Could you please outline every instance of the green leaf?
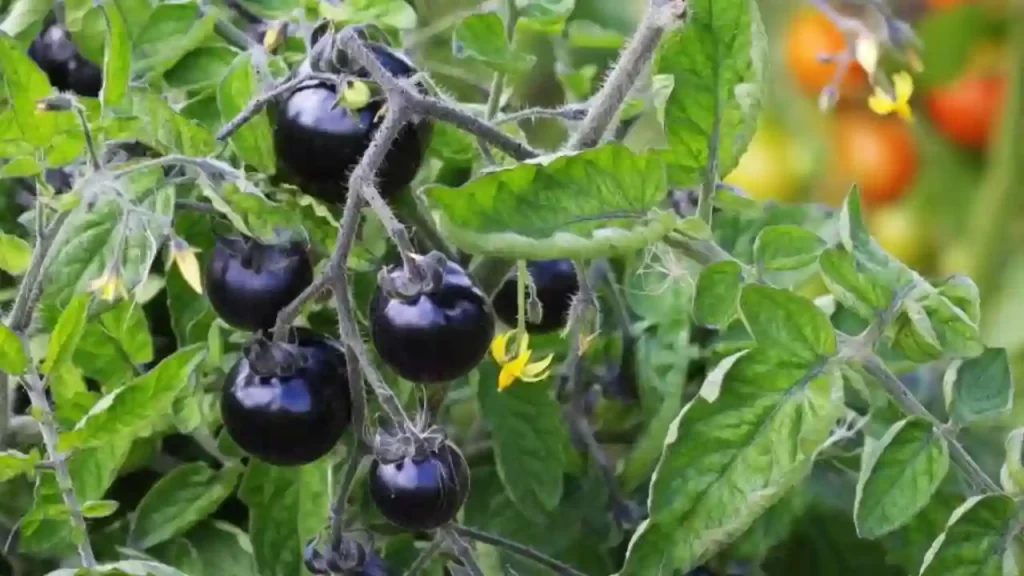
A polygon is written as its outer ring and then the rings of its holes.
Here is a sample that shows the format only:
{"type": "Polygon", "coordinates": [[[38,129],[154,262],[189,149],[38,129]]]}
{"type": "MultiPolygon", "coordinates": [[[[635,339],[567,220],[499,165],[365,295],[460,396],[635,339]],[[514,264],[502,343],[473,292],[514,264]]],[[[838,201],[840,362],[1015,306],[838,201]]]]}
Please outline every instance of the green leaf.
{"type": "Polygon", "coordinates": [[[240,496],[250,509],[249,531],[260,576],[298,576],[306,574],[303,561],[303,548],[309,539],[320,532],[326,523],[329,506],[328,481],[329,459],[299,467],[275,467],[254,459],[250,463],[239,491],[240,496]]]}
{"type": "Polygon", "coordinates": [[[963,3],[950,6],[942,10],[929,10],[915,25],[915,31],[924,44],[933,47],[921,53],[923,64],[920,76],[923,86],[935,86],[954,81],[959,77],[975,52],[970,48],[977,46],[987,32],[989,19],[983,5],[972,3],[963,3]]]}
{"type": "Polygon", "coordinates": [[[43,375],[60,371],[66,363],[70,363],[76,348],[84,331],[92,295],[86,293],[75,296],[59,317],[49,341],[46,357],[42,366],[43,375]]]}
{"type": "Polygon", "coordinates": [[[189,541],[181,537],[176,537],[160,544],[148,550],[148,554],[158,561],[166,565],[174,567],[191,576],[199,576],[205,574],[198,552],[189,541]]]}
{"type": "Polygon", "coordinates": [[[119,507],[119,503],[115,500],[94,500],[83,503],[81,507],[82,513],[85,518],[103,518],[108,517],[114,513],[119,507]]]}
{"type": "Polygon", "coordinates": [[[1017,497],[1024,493],[1024,428],[1017,428],[1007,435],[1004,445],[1006,454],[1000,473],[1000,481],[1003,488],[1009,495],[1017,497]]]}
{"type": "Polygon", "coordinates": [[[220,576],[251,576],[259,573],[256,566],[251,542],[247,533],[231,524],[215,520],[205,521],[189,531],[186,536],[198,553],[205,574],[220,576]]]}
{"type": "Polygon", "coordinates": [[[755,348],[737,360],[726,375],[719,397],[712,403],[698,396],[682,410],[671,428],[665,442],[663,455],[652,478],[649,499],[649,517],[633,535],[621,576],[676,573],[689,571],[730,541],[742,534],[759,516],[809,473],[816,453],[827,441],[832,427],[842,411],[842,379],[837,370],[809,369],[794,365],[775,350],[755,348]]]}
{"type": "Polygon", "coordinates": [[[981,354],[971,359],[953,362],[946,371],[943,386],[946,399],[947,411],[957,424],[966,425],[1006,414],[1013,406],[1014,388],[1007,350],[1003,348],[988,348],[981,354]]]}
{"type": "Polygon", "coordinates": [[[202,125],[178,113],[157,93],[134,91],[130,95],[132,99],[132,113],[138,120],[138,127],[131,131],[133,135],[141,141],[166,154],[177,153],[193,156],[205,156],[213,154],[219,147],[211,127],[202,125]]]}
{"type": "Polygon", "coordinates": [[[928,362],[942,357],[943,352],[942,345],[927,313],[919,303],[912,300],[904,301],[901,311],[890,329],[893,334],[892,348],[905,356],[908,360],[919,363],[928,362]]]}
{"type": "Polygon", "coordinates": [[[909,523],[900,529],[884,536],[880,541],[886,549],[886,559],[889,564],[901,566],[906,574],[918,575],[923,558],[933,542],[943,531],[952,513],[965,499],[962,488],[956,474],[947,474],[947,478],[940,489],[923,509],[911,519],[909,523]]]}
{"type": "Polygon", "coordinates": [[[31,260],[32,248],[30,244],[24,240],[16,236],[0,233],[0,269],[10,274],[15,276],[23,274],[28,268],[31,260]]]}
{"type": "Polygon", "coordinates": [[[112,576],[191,576],[171,567],[158,562],[138,560],[126,560],[115,563],[104,564],[88,570],[77,568],[66,568],[50,572],[45,576],[87,576],[108,574],[112,576]]]}
{"type": "Polygon", "coordinates": [[[793,292],[761,285],[748,285],[743,288],[740,298],[740,309],[745,325],[759,346],[767,346],[783,352],[790,361],[807,365],[813,364],[822,358],[834,355],[836,351],[836,335],[829,319],[813,302],[793,292]]]}
{"type": "Polygon", "coordinates": [[[34,449],[27,454],[14,450],[8,450],[0,451],[0,482],[5,482],[22,475],[33,475],[35,470],[35,465],[40,462],[41,458],[39,452],[34,449]]]}
{"type": "Polygon", "coordinates": [[[858,534],[862,538],[875,539],[904,526],[927,505],[944,479],[949,467],[949,455],[947,441],[924,419],[908,418],[893,425],[879,441],[868,444],[862,454],[862,463],[857,488],[854,519],[858,534]]]}
{"type": "Polygon", "coordinates": [[[562,496],[563,489],[564,459],[561,439],[566,436],[563,426],[560,405],[552,396],[550,387],[542,382],[537,383],[519,382],[501,392],[497,391],[497,370],[493,362],[480,367],[477,388],[477,398],[483,418],[490,431],[494,446],[494,455],[499,475],[511,499],[525,515],[535,518],[543,518],[546,513],[556,509],[562,496]]]}
{"type": "Polygon", "coordinates": [[[705,326],[718,327],[723,327],[729,324],[737,315],[741,290],[743,286],[743,275],[741,265],[737,262],[729,260],[715,263],[708,266],[702,271],[698,279],[693,304],[693,314],[697,323],[705,326]]]}
{"type": "Polygon", "coordinates": [[[663,165],[659,155],[638,156],[618,143],[577,153],[547,156],[485,173],[460,187],[430,186],[424,189],[432,209],[436,211],[441,232],[457,247],[469,252],[517,259],[584,258],[639,250],[668,234],[677,219],[674,215],[653,210],[663,199],[666,187],[663,165]]]}
{"type": "Polygon", "coordinates": [[[24,344],[20,338],[4,324],[0,323],[0,370],[10,375],[20,375],[26,370],[29,364],[29,359],[26,353],[24,344]]]}
{"type": "Polygon", "coordinates": [[[160,479],[149,491],[139,504],[133,517],[129,539],[135,549],[147,549],[186,532],[216,510],[225,499],[233,493],[242,471],[239,466],[228,466],[216,471],[200,461],[179,466],[160,479]]]}
{"type": "Polygon", "coordinates": [[[13,4],[8,6],[6,16],[0,24],[0,31],[12,37],[19,37],[25,32],[41,24],[54,5],[54,0],[16,0],[13,4]]]}
{"type": "MultiPolygon", "coordinates": [[[[26,553],[37,554],[52,552],[74,554],[72,525],[59,488],[53,474],[39,475],[32,508],[22,520],[22,531],[18,549],[26,553]]],[[[68,468],[77,497],[83,501],[100,500],[117,476],[118,471],[128,454],[132,443],[131,437],[119,436],[111,439],[99,447],[74,451],[68,459],[68,468]]]]}
{"type": "Polygon", "coordinates": [[[160,75],[171,68],[187,53],[203,44],[213,33],[217,18],[217,14],[211,13],[198,20],[194,3],[157,3],[143,27],[135,34],[133,61],[136,72],[156,76],[160,75]]]}
{"type": "Polygon", "coordinates": [[[558,35],[562,33],[566,20],[573,11],[576,5],[575,0],[527,0],[523,2],[517,2],[518,7],[517,36],[521,28],[551,35],[558,35]]]}
{"type": "Polygon", "coordinates": [[[131,71],[131,39],[123,17],[115,0],[105,0],[102,7],[108,28],[108,32],[103,63],[103,85],[100,96],[103,106],[107,107],[119,104],[127,94],[131,71]]]}
{"type": "Polygon", "coordinates": [[[762,270],[778,271],[797,270],[814,264],[827,245],[818,235],[802,227],[793,225],[778,225],[765,227],[758,235],[754,245],[755,262],[762,270]]]}
{"type": "Polygon", "coordinates": [[[754,134],[762,100],[762,67],[766,57],[766,37],[756,5],[752,0],[690,0],[687,7],[689,16],[686,24],[669,33],[659,46],[655,61],[655,74],[672,74],[675,86],[665,108],[665,127],[669,148],[669,183],[681,187],[693,186],[704,180],[707,171],[713,170],[712,178],[730,173],[737,164],[754,134]]]}
{"type": "Polygon", "coordinates": [[[823,281],[837,301],[864,318],[874,319],[877,315],[888,308],[896,292],[890,287],[876,281],[852,253],[839,246],[825,249],[820,255],[819,264],[823,281]]]}
{"type": "MultiPolygon", "coordinates": [[[[273,146],[273,139],[269,122],[265,110],[242,126],[229,140],[241,159],[263,173],[269,175],[274,174],[276,167],[276,158],[273,146]]],[[[237,57],[230,70],[218,86],[217,98],[222,120],[226,123],[242,112],[254,96],[258,95],[258,87],[253,73],[252,56],[248,53],[243,53],[237,57]]]]}
{"type": "Polygon", "coordinates": [[[946,356],[957,358],[969,358],[982,354],[985,348],[982,342],[978,324],[974,321],[963,311],[939,293],[930,293],[921,302],[922,308],[927,315],[946,356]]]}
{"type": "Polygon", "coordinates": [[[31,177],[42,173],[44,169],[43,165],[35,158],[30,156],[24,156],[15,158],[0,168],[0,177],[5,178],[31,177]]]}
{"type": "Polygon", "coordinates": [[[497,72],[513,74],[524,73],[532,67],[537,59],[532,55],[516,51],[509,43],[506,37],[502,17],[493,12],[485,12],[472,15],[461,20],[454,29],[452,43],[452,53],[459,59],[465,58],[480,62],[497,72]]]}
{"type": "Polygon", "coordinates": [[[370,23],[402,30],[414,29],[417,24],[417,15],[412,6],[401,0],[354,0],[336,4],[319,1],[318,6],[321,16],[340,25],[353,25],[370,23]]]}
{"type": "Polygon", "coordinates": [[[76,426],[74,430],[64,435],[61,443],[66,447],[99,445],[115,437],[134,434],[155,420],[164,417],[170,410],[179,391],[187,385],[194,370],[201,360],[204,353],[203,345],[194,345],[179,350],[165,359],[154,369],[105,395],[76,426]]]}
{"type": "Polygon", "coordinates": [[[28,56],[13,38],[0,32],[0,68],[3,72],[2,78],[14,113],[12,118],[23,139],[34,147],[43,147],[49,143],[56,129],[57,115],[71,113],[37,113],[37,102],[51,95],[53,90],[46,76],[28,56]]]}
{"type": "Polygon", "coordinates": [[[1003,576],[1003,554],[1008,540],[1017,523],[1017,507],[1012,499],[1003,494],[972,497],[954,511],[947,524],[945,531],[935,540],[925,556],[919,576],[1003,576]]]}
{"type": "MultiPolygon", "coordinates": [[[[147,277],[153,261],[158,253],[158,247],[153,239],[163,237],[168,222],[173,214],[174,188],[166,187],[154,192],[140,180],[139,187],[146,187],[137,194],[136,207],[153,213],[153,215],[124,217],[123,200],[107,196],[88,212],[80,205],[68,218],[54,242],[52,262],[47,268],[40,311],[45,326],[53,326],[59,315],[75,295],[88,292],[93,281],[102,276],[114,256],[120,254],[121,277],[126,289],[131,292],[147,277]]],[[[158,169],[153,176],[162,179],[158,169]]]]}
{"type": "Polygon", "coordinates": [[[141,306],[134,301],[124,300],[99,316],[98,321],[88,322],[74,354],[75,365],[88,377],[102,383],[104,390],[109,390],[134,377],[138,367],[154,359],[153,342],[146,317],[141,306]]]}
{"type": "Polygon", "coordinates": [[[981,319],[980,300],[980,293],[978,288],[971,278],[961,274],[957,274],[950,277],[936,287],[940,295],[944,297],[964,313],[969,320],[975,324],[979,324],[981,319]]]}
{"type": "Polygon", "coordinates": [[[201,46],[181,58],[176,65],[164,73],[164,79],[170,87],[178,89],[194,89],[207,88],[218,85],[227,74],[238,54],[237,51],[227,46],[217,45],[201,46]]]}
{"type": "Polygon", "coordinates": [[[575,19],[567,24],[567,37],[571,45],[575,48],[616,50],[622,47],[626,39],[619,31],[610,29],[590,20],[579,20],[575,19]]]}

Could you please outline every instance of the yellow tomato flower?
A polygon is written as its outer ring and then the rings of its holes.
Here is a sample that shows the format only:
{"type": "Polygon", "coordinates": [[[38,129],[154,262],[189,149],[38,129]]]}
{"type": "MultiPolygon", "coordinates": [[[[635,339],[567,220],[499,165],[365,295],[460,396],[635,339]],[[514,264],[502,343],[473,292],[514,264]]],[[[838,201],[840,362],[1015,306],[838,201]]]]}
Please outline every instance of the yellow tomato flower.
{"type": "Polygon", "coordinates": [[[114,266],[108,269],[101,276],[90,283],[89,290],[93,292],[98,292],[101,299],[107,301],[114,301],[118,296],[127,297],[127,292],[123,280],[114,266]]]}
{"type": "Polygon", "coordinates": [[[549,373],[548,369],[553,359],[553,353],[536,362],[530,362],[529,336],[524,332],[518,336],[518,349],[515,356],[510,356],[507,352],[508,341],[518,331],[512,330],[495,336],[490,348],[491,355],[501,367],[498,384],[498,390],[502,391],[510,386],[517,380],[532,382],[540,381],[547,377],[549,373]]]}
{"type": "Polygon", "coordinates": [[[893,75],[895,98],[890,97],[882,88],[876,86],[874,94],[868,100],[868,106],[875,113],[881,115],[887,115],[894,112],[907,121],[912,121],[912,113],[909,103],[913,90],[913,80],[907,72],[903,71],[893,75]]]}

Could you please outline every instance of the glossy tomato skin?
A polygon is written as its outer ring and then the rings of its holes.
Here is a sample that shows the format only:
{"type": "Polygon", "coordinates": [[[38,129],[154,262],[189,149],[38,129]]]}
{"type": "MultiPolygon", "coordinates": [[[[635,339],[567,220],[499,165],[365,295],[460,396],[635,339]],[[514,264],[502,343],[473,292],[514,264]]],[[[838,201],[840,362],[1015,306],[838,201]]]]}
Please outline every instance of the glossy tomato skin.
{"type": "Polygon", "coordinates": [[[273,327],[280,311],[298,296],[312,283],[313,273],[312,264],[304,246],[298,242],[286,242],[278,244],[265,244],[255,239],[239,237],[219,237],[212,256],[207,264],[205,282],[208,298],[214,310],[223,321],[236,328],[249,331],[267,330],[273,327]]]}
{"type": "Polygon", "coordinates": [[[927,109],[931,118],[940,132],[949,139],[964,147],[975,150],[984,149],[988,144],[992,130],[999,122],[1006,83],[1004,77],[993,75],[967,75],[947,85],[934,88],[926,96],[927,109]]]}
{"type": "Polygon", "coordinates": [[[82,56],[73,42],[70,33],[61,25],[52,19],[34,40],[27,51],[29,55],[47,76],[52,86],[61,91],[70,91],[83,96],[92,97],[98,96],[102,88],[102,71],[99,66],[82,56]]]}
{"type": "MultiPolygon", "coordinates": [[[[373,101],[358,111],[353,111],[337,104],[338,93],[334,84],[312,81],[301,86],[285,98],[278,110],[273,136],[275,149],[281,164],[295,179],[305,193],[327,202],[343,202],[347,192],[347,178],[369,145],[384,119],[378,115],[384,105],[384,101],[373,101]]],[[[404,125],[389,151],[377,175],[380,193],[386,198],[391,197],[410,183],[418,171],[425,155],[432,131],[431,124],[424,118],[404,125]]],[[[408,77],[417,73],[412,64],[398,53],[381,44],[368,44],[385,68],[398,77],[408,77]]],[[[369,75],[361,69],[355,75],[365,78],[369,75]]]]}
{"type": "Polygon", "coordinates": [[[376,458],[372,463],[369,472],[369,488],[371,499],[384,517],[397,526],[410,531],[422,531],[437,528],[453,520],[469,494],[470,478],[465,459],[459,450],[446,441],[436,450],[421,456],[408,457],[394,462],[382,462],[376,458]]]}
{"type": "MultiPolygon", "coordinates": [[[[544,260],[528,262],[527,269],[536,289],[536,296],[542,306],[543,314],[540,322],[534,323],[528,320],[526,324],[527,331],[532,334],[550,333],[565,326],[573,297],[579,290],[578,280],[572,260],[544,260]]],[[[518,273],[513,273],[501,286],[491,300],[497,317],[508,326],[516,327],[518,316],[518,273]]]]}
{"type": "Polygon", "coordinates": [[[369,311],[371,340],[381,359],[403,378],[418,383],[444,382],[467,375],[483,358],[494,336],[495,326],[492,307],[485,294],[474,284],[463,268],[453,262],[446,262],[442,283],[432,291],[406,300],[390,297],[378,287],[371,301],[369,311]]]}
{"type": "MultiPolygon", "coordinates": [[[[802,8],[795,13],[786,33],[785,44],[785,59],[787,67],[800,89],[809,96],[817,97],[823,89],[833,81],[837,71],[836,63],[822,62],[818,57],[822,55],[837,55],[847,50],[847,43],[840,30],[823,14],[815,8],[802,8]]],[[[855,62],[848,66],[840,87],[840,94],[845,97],[853,96],[865,92],[867,85],[867,77],[863,69],[855,62]]]]}
{"type": "Polygon", "coordinates": [[[915,142],[907,124],[894,117],[880,117],[864,112],[852,112],[839,115],[834,128],[834,142],[837,158],[839,176],[846,184],[855,183],[859,186],[863,199],[868,206],[878,206],[892,202],[904,195],[912,185],[916,177],[919,161],[915,142]]]}
{"type": "Polygon", "coordinates": [[[221,412],[225,428],[230,437],[248,454],[275,466],[293,466],[306,464],[317,460],[329,452],[339,440],[348,426],[351,418],[351,403],[345,356],[340,344],[306,329],[296,328],[294,332],[298,360],[291,370],[281,368],[260,373],[245,355],[230,369],[222,389],[221,412]]]}

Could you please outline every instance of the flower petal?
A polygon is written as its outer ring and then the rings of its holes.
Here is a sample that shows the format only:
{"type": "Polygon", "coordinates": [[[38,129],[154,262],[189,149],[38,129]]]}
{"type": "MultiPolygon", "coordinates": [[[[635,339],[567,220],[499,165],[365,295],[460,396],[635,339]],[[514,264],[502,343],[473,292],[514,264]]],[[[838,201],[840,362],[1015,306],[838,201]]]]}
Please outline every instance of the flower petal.
{"type": "Polygon", "coordinates": [[[504,389],[514,383],[516,379],[520,378],[530,358],[529,353],[518,356],[503,366],[499,378],[498,387],[499,391],[504,389]]]}
{"type": "Polygon", "coordinates": [[[856,59],[869,76],[874,74],[879,58],[879,46],[877,41],[872,36],[866,35],[862,35],[857,38],[855,45],[855,55],[856,59]]]}
{"type": "Polygon", "coordinates": [[[508,366],[510,365],[505,365],[500,372],[498,382],[498,390],[501,391],[505,389],[515,382],[517,377],[508,366]]]}
{"type": "Polygon", "coordinates": [[[509,331],[495,336],[490,346],[490,352],[495,361],[501,364],[508,362],[507,349],[507,342],[513,331],[509,331]]]}
{"type": "Polygon", "coordinates": [[[911,107],[905,103],[897,105],[896,110],[897,114],[904,120],[908,122],[913,122],[913,116],[911,107]]]}
{"type": "Polygon", "coordinates": [[[518,342],[518,347],[517,356],[523,356],[524,354],[528,356],[530,352],[529,347],[529,335],[525,331],[519,335],[518,342]]]}
{"type": "Polygon", "coordinates": [[[895,102],[879,91],[876,91],[876,93],[869,97],[867,103],[870,110],[879,115],[886,115],[891,113],[895,108],[895,102]]]}
{"type": "Polygon", "coordinates": [[[894,89],[897,103],[908,103],[913,93],[913,80],[909,73],[902,71],[893,76],[894,89]]]}
{"type": "Polygon", "coordinates": [[[525,380],[529,378],[541,378],[546,377],[546,372],[552,361],[554,356],[553,354],[549,354],[548,356],[538,361],[526,365],[523,369],[520,378],[525,380]]]}

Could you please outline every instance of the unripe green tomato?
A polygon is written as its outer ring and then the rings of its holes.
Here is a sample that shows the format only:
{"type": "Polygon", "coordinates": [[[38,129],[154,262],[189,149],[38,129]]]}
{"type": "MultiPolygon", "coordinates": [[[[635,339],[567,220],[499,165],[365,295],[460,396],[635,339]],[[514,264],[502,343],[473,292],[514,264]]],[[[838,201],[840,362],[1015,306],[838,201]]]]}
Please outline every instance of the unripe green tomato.
{"type": "Polygon", "coordinates": [[[802,150],[796,140],[778,126],[769,122],[762,122],[736,168],[724,179],[725,183],[736,186],[758,200],[772,200],[784,203],[793,202],[800,198],[805,180],[810,170],[809,155],[802,150]]]}

